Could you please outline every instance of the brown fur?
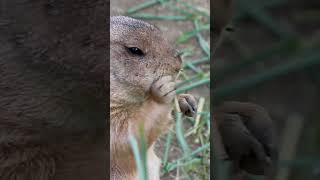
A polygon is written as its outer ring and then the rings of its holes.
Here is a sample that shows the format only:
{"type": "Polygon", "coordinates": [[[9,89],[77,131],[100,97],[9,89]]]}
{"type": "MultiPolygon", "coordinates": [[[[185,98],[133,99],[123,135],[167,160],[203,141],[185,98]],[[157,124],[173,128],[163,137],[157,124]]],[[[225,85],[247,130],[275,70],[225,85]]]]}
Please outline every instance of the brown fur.
{"type": "Polygon", "coordinates": [[[144,22],[126,17],[112,17],[110,30],[111,34],[111,51],[110,94],[111,109],[110,130],[110,145],[111,167],[111,180],[119,180],[124,179],[128,180],[137,178],[134,158],[130,147],[128,138],[130,134],[138,138],[138,128],[139,124],[144,124],[144,133],[149,147],[166,127],[169,122],[171,110],[171,106],[168,102],[164,103],[155,98],[150,90],[155,81],[166,75],[176,75],[181,65],[181,60],[175,57],[174,51],[163,37],[157,28],[144,22]],[[127,47],[137,47],[145,53],[144,57],[140,57],[133,55],[128,52],[127,47]]]}
{"type": "MultiPolygon", "coordinates": [[[[163,37],[159,29],[145,22],[126,17],[118,16],[111,18],[111,25],[110,29],[111,35],[111,64],[110,81],[111,91],[110,98],[111,102],[110,137],[111,175],[111,180],[130,180],[137,179],[137,175],[134,158],[129,143],[128,137],[132,135],[139,139],[138,131],[139,125],[144,124],[144,133],[148,148],[147,159],[149,180],[159,179],[160,160],[156,156],[153,151],[153,145],[157,137],[167,129],[171,118],[171,103],[175,95],[174,86],[174,79],[181,67],[181,62],[180,58],[175,56],[175,51],[163,37]],[[128,51],[128,47],[137,47],[145,53],[142,57],[133,54],[128,51]]],[[[184,103],[186,103],[188,99],[184,97],[184,103]]]]}
{"type": "Polygon", "coordinates": [[[68,1],[58,0],[25,1],[15,0],[1,0],[0,16],[0,163],[0,180],[44,180],[101,179],[106,177],[106,169],[105,161],[106,157],[105,142],[106,93],[105,82],[108,67],[105,52],[107,46],[105,22],[106,7],[103,0],[72,0],[68,1]]]}

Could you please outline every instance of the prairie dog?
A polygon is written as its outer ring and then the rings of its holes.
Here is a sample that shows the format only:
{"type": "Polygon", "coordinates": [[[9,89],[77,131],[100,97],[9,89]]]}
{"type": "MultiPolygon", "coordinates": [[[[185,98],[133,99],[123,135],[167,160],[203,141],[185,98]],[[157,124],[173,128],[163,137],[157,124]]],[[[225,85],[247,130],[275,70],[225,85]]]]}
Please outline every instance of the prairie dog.
{"type": "MultiPolygon", "coordinates": [[[[133,154],[129,142],[129,136],[132,135],[139,139],[139,134],[138,130],[140,125],[144,124],[144,134],[148,150],[147,154],[148,174],[150,180],[154,180],[159,179],[160,160],[155,154],[153,150],[153,145],[158,136],[166,130],[170,124],[172,107],[171,103],[175,95],[175,79],[178,73],[181,68],[182,62],[176,52],[162,35],[159,29],[152,25],[143,21],[123,16],[111,17],[110,26],[110,127],[110,150],[111,164],[110,171],[112,180],[134,180],[138,178],[133,154]]],[[[191,105],[191,110],[195,111],[195,99],[190,95],[183,95],[178,98],[182,106],[186,103],[191,105]]]]}

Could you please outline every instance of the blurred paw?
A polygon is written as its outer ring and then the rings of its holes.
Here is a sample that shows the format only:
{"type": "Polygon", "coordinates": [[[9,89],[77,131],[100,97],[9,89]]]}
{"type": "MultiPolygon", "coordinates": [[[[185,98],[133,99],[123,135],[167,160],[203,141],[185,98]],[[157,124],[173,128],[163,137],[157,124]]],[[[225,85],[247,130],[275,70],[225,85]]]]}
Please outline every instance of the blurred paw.
{"type": "Polygon", "coordinates": [[[221,133],[223,143],[231,160],[241,169],[249,173],[259,175],[265,175],[272,167],[273,163],[277,158],[277,152],[274,128],[271,119],[265,109],[260,106],[251,103],[231,102],[227,102],[217,108],[214,114],[217,121],[218,127],[221,133]]]}

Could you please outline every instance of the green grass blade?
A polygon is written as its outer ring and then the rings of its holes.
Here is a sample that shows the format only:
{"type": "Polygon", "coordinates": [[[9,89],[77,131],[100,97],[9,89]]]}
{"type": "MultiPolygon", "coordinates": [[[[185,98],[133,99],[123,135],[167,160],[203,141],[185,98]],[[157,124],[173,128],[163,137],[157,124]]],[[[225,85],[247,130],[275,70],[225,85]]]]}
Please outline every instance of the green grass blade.
{"type": "Polygon", "coordinates": [[[159,5],[158,4],[166,2],[167,0],[150,0],[145,2],[130,8],[127,10],[127,14],[132,14],[147,8],[149,8],[155,5],[159,5]]]}
{"type": "MultiPolygon", "coordinates": [[[[207,41],[204,39],[200,33],[197,33],[196,36],[198,41],[201,48],[208,57],[210,57],[210,48],[207,41]]],[[[198,20],[194,20],[193,23],[194,21],[194,26],[197,31],[201,30],[200,29],[198,20]]]]}
{"type": "Polygon", "coordinates": [[[179,21],[184,21],[189,20],[189,18],[185,16],[178,16],[162,15],[157,15],[146,13],[138,13],[140,14],[135,14],[131,15],[131,17],[139,19],[156,20],[162,20],[179,21]]]}
{"type": "Polygon", "coordinates": [[[172,140],[173,136],[173,132],[171,131],[169,131],[169,132],[166,139],[165,149],[163,159],[164,170],[165,169],[168,162],[168,159],[170,147],[172,140]]]}
{"type": "Polygon", "coordinates": [[[210,83],[210,79],[208,78],[204,78],[206,79],[199,80],[199,81],[187,86],[182,87],[176,90],[177,95],[178,94],[183,93],[190,90],[200,86],[203,85],[209,85],[210,83]]]}
{"type": "Polygon", "coordinates": [[[179,143],[179,144],[183,151],[185,155],[190,153],[190,149],[186,140],[184,136],[183,128],[182,123],[182,113],[178,112],[176,114],[176,133],[177,139],[179,143]]]}
{"type": "Polygon", "coordinates": [[[217,101],[222,99],[228,96],[239,93],[246,89],[254,87],[261,83],[271,80],[282,75],[286,75],[291,72],[294,72],[315,66],[320,64],[320,55],[319,53],[317,54],[306,54],[305,56],[292,60],[294,61],[289,61],[289,62],[282,65],[280,65],[270,70],[246,79],[241,80],[235,83],[231,83],[225,86],[221,86],[221,87],[214,90],[213,92],[214,96],[213,98],[217,101]]]}
{"type": "Polygon", "coordinates": [[[129,142],[132,148],[134,155],[137,168],[139,176],[139,180],[148,180],[148,177],[146,175],[146,169],[143,163],[142,157],[141,157],[138,143],[135,137],[134,136],[130,136],[129,138],[129,142]]]}

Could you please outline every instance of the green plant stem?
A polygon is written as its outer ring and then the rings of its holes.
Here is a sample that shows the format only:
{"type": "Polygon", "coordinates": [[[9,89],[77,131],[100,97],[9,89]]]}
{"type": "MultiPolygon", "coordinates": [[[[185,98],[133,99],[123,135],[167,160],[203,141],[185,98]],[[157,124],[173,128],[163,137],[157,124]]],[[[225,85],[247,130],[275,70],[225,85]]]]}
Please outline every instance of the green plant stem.
{"type": "Polygon", "coordinates": [[[210,83],[210,79],[208,78],[204,79],[203,79],[190,85],[182,87],[176,90],[177,95],[178,94],[183,93],[187,91],[202,85],[208,84],[210,83]]]}
{"type": "Polygon", "coordinates": [[[229,84],[216,89],[213,92],[215,101],[218,101],[228,96],[236,94],[242,92],[243,90],[251,88],[256,86],[261,83],[268,81],[283,75],[287,75],[289,73],[294,72],[315,66],[320,64],[320,55],[319,53],[317,54],[312,54],[306,57],[301,57],[292,61],[290,61],[287,63],[283,65],[278,66],[270,70],[242,80],[238,81],[239,82],[229,84]]]}

